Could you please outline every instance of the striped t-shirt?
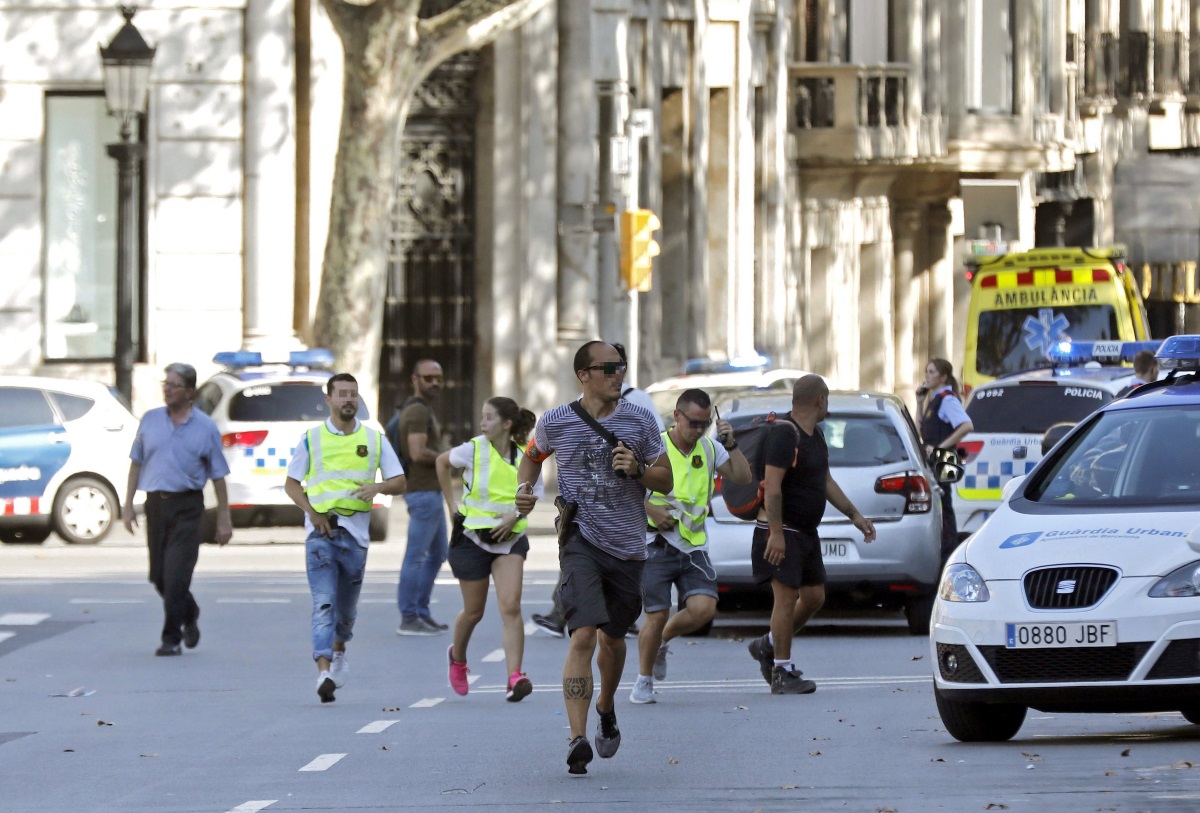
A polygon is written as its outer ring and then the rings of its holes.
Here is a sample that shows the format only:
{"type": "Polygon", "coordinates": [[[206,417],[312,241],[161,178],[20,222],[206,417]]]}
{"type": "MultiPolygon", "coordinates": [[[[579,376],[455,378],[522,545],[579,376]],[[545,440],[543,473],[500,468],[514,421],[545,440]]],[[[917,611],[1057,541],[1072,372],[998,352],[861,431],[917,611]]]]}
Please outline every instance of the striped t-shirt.
{"type": "MultiPolygon", "coordinates": [[[[583,536],[597,547],[621,559],[641,560],[646,558],[645,530],[646,515],[643,501],[646,491],[638,479],[618,477],[612,466],[612,449],[602,437],[567,405],[562,405],[544,414],[535,427],[533,442],[539,457],[556,454],[558,469],[558,488],[564,500],[578,502],[576,521],[583,536]]],[[[647,466],[666,452],[652,412],[621,399],[612,413],[599,421],[611,432],[647,466]]]]}

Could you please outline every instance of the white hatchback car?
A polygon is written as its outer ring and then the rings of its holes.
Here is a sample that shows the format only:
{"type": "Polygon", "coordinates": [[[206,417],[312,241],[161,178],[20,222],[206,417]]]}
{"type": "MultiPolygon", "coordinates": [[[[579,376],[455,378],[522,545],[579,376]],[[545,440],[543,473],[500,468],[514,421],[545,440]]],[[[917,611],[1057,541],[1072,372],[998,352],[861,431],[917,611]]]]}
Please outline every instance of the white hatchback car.
{"type": "MultiPolygon", "coordinates": [[[[912,420],[901,399],[887,393],[831,392],[828,417],[821,423],[829,449],[830,472],[853,504],[876,525],[877,540],[868,545],[846,517],[828,504],[818,529],[827,576],[826,589],[830,602],[903,609],[912,634],[927,634],[940,568],[941,503],[937,496],[936,475],[923,456],[912,420]]],[[[732,515],[719,491],[712,500],[709,549],[721,596],[766,589],[753,576],[750,552],[754,523],[732,515]]],[[[783,414],[791,409],[791,396],[743,396],[719,405],[722,417],[730,422],[736,433],[772,412],[783,414]]]]}
{"type": "MultiPolygon", "coordinates": [[[[213,419],[221,433],[224,455],[231,471],[226,481],[234,527],[303,526],[303,514],[284,492],[286,472],[296,445],[307,430],[329,417],[324,388],[332,373],[325,369],[334,360],[327,350],[315,349],[290,353],[287,363],[264,363],[260,353],[243,351],[216,354],[213,361],[225,368],[202,384],[197,391],[194,405],[213,419]]],[[[370,520],[370,541],[385,541],[391,497],[382,494],[376,498],[370,520]]],[[[201,537],[206,541],[214,541],[216,522],[215,497],[211,489],[205,489],[206,510],[201,537]]],[[[383,428],[369,417],[366,407],[360,402],[357,418],[382,434],[383,428]]]]}
{"type": "Polygon", "coordinates": [[[1008,482],[1001,506],[950,559],[942,576],[930,637],[937,707],[949,734],[962,741],[1003,741],[1016,735],[1029,707],[1048,712],[1135,712],[1180,711],[1189,722],[1200,723],[1200,372],[1200,335],[1168,338],[1158,353],[1161,366],[1177,372],[1110,403],[1076,426],[1028,475],[1008,482]]]}
{"type": "Polygon", "coordinates": [[[42,543],[52,530],[70,544],[96,543],[104,539],[120,519],[121,503],[118,495],[124,491],[130,465],[129,456],[139,423],[111,388],[98,382],[42,377],[0,376],[0,541],[42,543]]]}

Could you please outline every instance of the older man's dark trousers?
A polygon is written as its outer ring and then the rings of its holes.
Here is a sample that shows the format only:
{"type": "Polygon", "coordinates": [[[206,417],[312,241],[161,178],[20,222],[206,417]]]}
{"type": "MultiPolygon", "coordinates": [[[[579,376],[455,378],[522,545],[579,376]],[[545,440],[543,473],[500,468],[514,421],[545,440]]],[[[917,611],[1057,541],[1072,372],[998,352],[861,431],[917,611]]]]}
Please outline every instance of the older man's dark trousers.
{"type": "Polygon", "coordinates": [[[189,589],[201,540],[201,525],[204,508],[202,491],[185,492],[149,492],[146,503],[147,539],[149,554],[149,580],[162,598],[165,618],[162,633],[162,644],[171,646],[179,644],[182,637],[182,626],[199,618],[199,608],[189,589]]]}

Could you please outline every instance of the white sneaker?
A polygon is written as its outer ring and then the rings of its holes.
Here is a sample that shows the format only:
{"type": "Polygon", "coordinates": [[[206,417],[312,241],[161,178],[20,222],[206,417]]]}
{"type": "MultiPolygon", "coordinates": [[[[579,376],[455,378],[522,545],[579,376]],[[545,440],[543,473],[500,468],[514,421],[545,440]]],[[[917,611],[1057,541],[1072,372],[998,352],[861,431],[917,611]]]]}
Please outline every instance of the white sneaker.
{"type": "Polygon", "coordinates": [[[348,677],[349,666],[344,651],[334,651],[332,658],[329,673],[337,688],[342,688],[345,684],[348,677]]]}
{"type": "Polygon", "coordinates": [[[336,686],[328,671],[321,671],[318,677],[317,686],[317,692],[322,703],[327,703],[334,702],[335,698],[334,694],[336,686]]]}
{"type": "Polygon", "coordinates": [[[656,703],[653,693],[653,678],[639,675],[631,691],[630,698],[630,702],[637,704],[651,704],[656,703]]]}

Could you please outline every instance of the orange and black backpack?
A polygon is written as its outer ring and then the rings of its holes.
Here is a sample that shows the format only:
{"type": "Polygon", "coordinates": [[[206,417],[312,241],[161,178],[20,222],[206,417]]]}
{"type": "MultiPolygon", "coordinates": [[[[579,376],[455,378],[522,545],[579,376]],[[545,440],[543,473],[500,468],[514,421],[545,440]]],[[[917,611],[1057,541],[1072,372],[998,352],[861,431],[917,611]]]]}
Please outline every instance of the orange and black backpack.
{"type": "Polygon", "coordinates": [[[799,444],[799,430],[793,422],[771,412],[766,415],[754,418],[749,424],[734,430],[734,438],[748,461],[751,472],[751,482],[739,484],[725,478],[722,484],[722,493],[727,507],[734,516],[744,520],[756,520],[763,503],[763,480],[765,472],[765,450],[766,440],[772,428],[780,423],[788,425],[793,431],[795,443],[790,469],[798,464],[799,444]]]}

